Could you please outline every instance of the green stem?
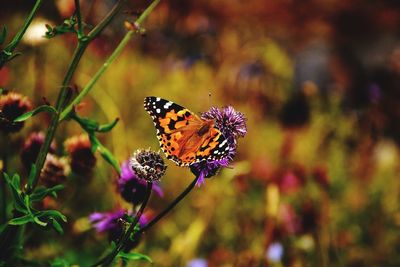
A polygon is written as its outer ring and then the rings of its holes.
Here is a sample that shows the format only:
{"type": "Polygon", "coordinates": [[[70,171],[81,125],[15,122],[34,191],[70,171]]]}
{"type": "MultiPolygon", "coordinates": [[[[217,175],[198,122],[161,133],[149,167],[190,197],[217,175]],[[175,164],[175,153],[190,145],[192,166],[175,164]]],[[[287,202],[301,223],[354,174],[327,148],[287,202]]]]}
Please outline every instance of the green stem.
{"type": "Polygon", "coordinates": [[[140,229],[141,230],[136,233],[139,234],[143,233],[146,231],[154,225],[168,213],[194,188],[199,178],[200,177],[195,177],[195,178],[189,186],[172,202],[169,205],[166,209],[165,209],[148,223],[147,225],[140,229]]]}
{"type": "MultiPolygon", "coordinates": [[[[128,31],[117,47],[106,61],[94,76],[89,82],[82,90],[79,94],[62,112],[60,116],[60,121],[66,118],[66,117],[72,110],[76,105],[80,103],[85,96],[89,93],[95,84],[107,69],[112,62],[118,57],[130,40],[135,33],[134,31],[128,31]]],[[[156,0],[150,4],[150,5],[141,15],[135,22],[136,25],[140,25],[156,6],[161,0],[156,0]]],[[[89,40],[92,40],[92,35],[97,32],[96,28],[91,31],[88,35],[89,40]]]]}
{"type": "Polygon", "coordinates": [[[161,0],[156,0],[152,2],[149,7],[144,10],[144,11],[135,22],[135,25],[136,23],[139,27],[141,25],[145,18],[149,17],[148,16],[158,4],[161,0]]]}
{"type": "Polygon", "coordinates": [[[78,27],[77,30],[78,35],[78,39],[80,39],[84,36],[82,20],[80,8],[79,0],[75,0],[75,14],[77,18],[78,27]]]}
{"type": "Polygon", "coordinates": [[[4,50],[8,52],[13,52],[19,43],[27,29],[32,21],[32,20],[40,6],[42,2],[42,0],[37,0],[35,4],[30,13],[25,21],[23,26],[13,39],[7,46],[4,50]]]}
{"type": "Polygon", "coordinates": [[[117,47],[106,61],[89,82],[81,91],[78,95],[62,112],[60,116],[60,121],[62,120],[72,111],[73,107],[80,103],[80,102],[90,91],[98,80],[113,61],[117,58],[129,41],[131,37],[132,37],[134,32],[130,31],[129,30],[117,47]]]}
{"type": "Polygon", "coordinates": [[[32,186],[27,188],[27,194],[31,193],[36,186],[38,182],[41,170],[45,162],[50,145],[53,139],[58,126],[60,115],[62,110],[66,104],[69,85],[76,70],[79,62],[89,43],[89,42],[99,34],[115,16],[120,9],[122,4],[126,0],[121,0],[116,3],[114,7],[107,15],[99,24],[95,33],[91,38],[92,39],[84,38],[78,39],[78,44],[76,49],[75,49],[73,57],[66,74],[63,80],[60,92],[55,106],[57,110],[57,113],[53,115],[52,119],[48,128],[44,142],[41,148],[37,159],[35,164],[37,172],[33,181],[32,186]],[[99,27],[100,23],[103,26],[99,27]],[[104,23],[105,20],[108,23],[104,23]]]}
{"type": "Polygon", "coordinates": [[[152,188],[152,182],[147,182],[146,192],[145,194],[145,198],[138,211],[136,214],[134,219],[125,233],[112,251],[106,256],[93,265],[92,266],[92,267],[97,266],[101,264],[104,267],[109,266],[113,261],[120,251],[122,251],[125,247],[133,232],[141,217],[150,197],[152,188]]]}
{"type": "Polygon", "coordinates": [[[88,33],[87,37],[87,41],[90,41],[96,38],[100,33],[111,21],[114,17],[121,9],[123,5],[122,4],[127,0],[119,0],[114,6],[106,17],[94,28],[88,33]]]}

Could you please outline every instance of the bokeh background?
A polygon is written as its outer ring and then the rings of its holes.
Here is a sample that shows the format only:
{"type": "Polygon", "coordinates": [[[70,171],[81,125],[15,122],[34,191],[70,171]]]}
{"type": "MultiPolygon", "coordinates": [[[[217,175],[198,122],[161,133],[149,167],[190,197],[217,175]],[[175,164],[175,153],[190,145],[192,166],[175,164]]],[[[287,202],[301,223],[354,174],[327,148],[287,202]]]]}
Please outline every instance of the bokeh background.
{"type": "MultiPolygon", "coordinates": [[[[309,0],[303,1],[223,0],[171,1],[161,2],[145,23],[146,35],[136,37],[100,79],[91,93],[79,107],[79,114],[106,123],[118,117],[120,121],[113,131],[99,137],[122,164],[137,148],[159,148],[152,122],[143,108],[143,97],[154,95],[179,103],[197,113],[204,112],[211,107],[231,105],[247,117],[248,134],[239,140],[238,153],[231,168],[225,169],[195,190],[164,219],[144,235],[136,251],[150,256],[157,266],[400,266],[400,122],[400,1],[381,1],[309,0]]],[[[96,233],[88,221],[88,214],[130,207],[118,194],[116,188],[117,174],[97,155],[96,167],[91,175],[66,180],[66,187],[57,200],[45,204],[63,211],[69,218],[64,235],[29,229],[27,239],[27,257],[45,260],[60,258],[82,266],[93,263],[108,245],[107,235],[96,233]]],[[[48,40],[42,38],[44,23],[57,25],[74,12],[73,0],[45,1],[18,50],[23,53],[0,71],[0,86],[27,95],[35,105],[43,104],[43,97],[54,104],[75,45],[75,37],[68,34],[48,40]]],[[[74,86],[78,90],[86,84],[113,50],[126,31],[123,25],[125,20],[133,21],[136,13],[144,9],[150,1],[129,1],[128,5],[100,37],[92,43],[80,63],[74,79],[74,86]]],[[[160,183],[165,196],[152,195],[147,216],[158,213],[189,184],[193,176],[187,168],[178,168],[169,160],[167,174],[160,183]]],[[[0,10],[0,25],[6,25],[10,33],[17,32],[34,1],[4,1],[0,10]]],[[[29,121],[21,132],[12,137],[13,156],[9,168],[23,173],[19,152],[27,136],[34,131],[45,131],[49,118],[41,115],[29,121]]],[[[89,25],[95,25],[113,5],[113,1],[81,1],[84,20],[89,25]]],[[[73,122],[64,122],[58,130],[56,136],[57,154],[65,155],[64,140],[83,131],[73,122]]],[[[151,266],[141,262],[131,266],[151,266]]]]}

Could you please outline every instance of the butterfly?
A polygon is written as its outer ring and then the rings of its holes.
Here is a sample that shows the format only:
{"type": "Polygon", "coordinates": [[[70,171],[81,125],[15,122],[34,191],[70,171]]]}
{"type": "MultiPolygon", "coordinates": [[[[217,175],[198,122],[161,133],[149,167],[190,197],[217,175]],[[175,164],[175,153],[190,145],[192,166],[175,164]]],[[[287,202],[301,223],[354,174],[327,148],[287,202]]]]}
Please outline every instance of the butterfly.
{"type": "Polygon", "coordinates": [[[157,97],[145,97],[144,104],[145,110],[149,113],[153,120],[157,133],[157,135],[161,148],[168,158],[180,166],[189,166],[195,163],[206,160],[221,160],[228,156],[229,146],[227,141],[219,129],[216,128],[213,120],[204,120],[188,109],[181,106],[173,102],[157,97]]]}

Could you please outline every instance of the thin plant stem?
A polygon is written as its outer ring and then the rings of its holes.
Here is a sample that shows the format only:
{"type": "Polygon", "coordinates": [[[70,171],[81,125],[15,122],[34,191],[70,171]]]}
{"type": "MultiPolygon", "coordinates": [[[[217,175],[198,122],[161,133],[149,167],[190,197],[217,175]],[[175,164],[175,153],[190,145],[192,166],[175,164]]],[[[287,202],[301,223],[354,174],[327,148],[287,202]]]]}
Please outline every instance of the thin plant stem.
{"type": "MultiPolygon", "coordinates": [[[[77,104],[79,104],[82,100],[91,90],[95,84],[102,75],[107,69],[112,62],[118,57],[130,40],[136,32],[131,30],[126,33],[126,34],[117,47],[106,61],[98,71],[89,82],[81,91],[78,95],[62,112],[59,119],[61,121],[67,117],[67,116],[77,104]]],[[[136,27],[137,25],[138,27],[157,5],[161,0],[154,0],[146,9],[135,22],[136,27]]],[[[91,35],[96,32],[96,28],[88,34],[88,38],[91,39],[91,35]]]]}
{"type": "Polygon", "coordinates": [[[80,8],[79,0],[75,0],[75,6],[76,8],[75,13],[77,20],[78,26],[77,31],[79,40],[82,36],[84,36],[82,20],[80,8]]]}
{"type": "Polygon", "coordinates": [[[89,82],[81,91],[75,99],[62,111],[59,119],[60,121],[62,120],[72,111],[73,107],[77,105],[90,91],[98,80],[113,61],[117,58],[132,36],[133,36],[134,32],[130,31],[126,33],[126,34],[117,47],[106,61],[89,82]]]}
{"type": "MultiPolygon", "coordinates": [[[[42,0],[36,0],[36,1],[31,11],[25,21],[23,26],[22,27],[14,37],[12,41],[5,47],[4,51],[8,53],[12,53],[15,49],[21,40],[27,29],[31,23],[34,17],[42,2],[42,0]]],[[[5,62],[1,61],[3,62],[0,62],[0,69],[4,64],[5,62]]]]}
{"type": "Polygon", "coordinates": [[[133,232],[141,217],[150,197],[153,183],[151,182],[147,182],[147,185],[145,194],[145,198],[136,214],[134,219],[125,233],[120,239],[119,241],[113,250],[106,256],[93,265],[92,266],[92,267],[96,266],[101,265],[104,267],[109,266],[113,261],[120,251],[122,251],[125,247],[133,232]]]}
{"type": "MultiPolygon", "coordinates": [[[[33,181],[32,186],[27,188],[27,194],[31,193],[36,186],[38,182],[40,171],[43,167],[50,145],[53,139],[58,126],[59,122],[60,115],[63,108],[67,99],[69,85],[76,70],[79,62],[89,43],[92,40],[102,31],[115,16],[121,8],[122,4],[125,0],[121,0],[116,3],[114,7],[100,23],[96,26],[96,30],[93,34],[90,39],[84,38],[78,39],[78,44],[76,48],[72,59],[62,83],[61,89],[55,106],[57,111],[52,117],[49,127],[46,133],[46,137],[38,155],[38,157],[35,164],[37,172],[33,181]]],[[[79,0],[75,2],[79,5],[79,0]]]]}
{"type": "Polygon", "coordinates": [[[174,201],[169,204],[167,208],[166,208],[154,218],[145,226],[138,231],[137,234],[139,234],[143,233],[153,226],[154,225],[168,213],[191,191],[195,186],[199,178],[198,175],[192,182],[174,201]]]}

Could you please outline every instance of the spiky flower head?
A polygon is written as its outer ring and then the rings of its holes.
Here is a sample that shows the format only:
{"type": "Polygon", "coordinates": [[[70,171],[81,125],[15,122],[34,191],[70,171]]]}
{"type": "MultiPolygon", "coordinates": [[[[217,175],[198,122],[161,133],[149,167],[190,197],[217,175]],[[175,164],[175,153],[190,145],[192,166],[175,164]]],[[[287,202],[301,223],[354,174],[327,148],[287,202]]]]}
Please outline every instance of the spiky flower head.
{"type": "MultiPolygon", "coordinates": [[[[28,170],[32,167],[31,166],[36,160],[39,153],[40,149],[44,142],[45,136],[43,132],[32,132],[28,137],[24,143],[21,153],[21,160],[24,167],[28,170]]],[[[56,145],[53,141],[49,149],[49,153],[54,154],[56,149],[56,145]]]]}
{"type": "Polygon", "coordinates": [[[7,94],[0,96],[0,131],[7,133],[18,132],[23,126],[25,122],[14,122],[14,120],[21,115],[32,109],[32,105],[30,101],[27,97],[22,95],[18,93],[11,92],[7,94]]]}
{"type": "MultiPolygon", "coordinates": [[[[131,167],[130,161],[125,161],[121,166],[121,174],[118,180],[118,190],[121,195],[126,201],[131,203],[137,205],[143,202],[146,196],[146,190],[147,186],[146,181],[138,177],[136,173],[131,167]]],[[[152,190],[158,194],[161,198],[163,196],[163,192],[160,186],[154,182],[152,188],[152,190]]]]}
{"type": "Polygon", "coordinates": [[[227,141],[229,146],[229,150],[228,154],[225,159],[217,160],[207,160],[196,163],[190,166],[192,173],[199,177],[197,184],[200,185],[204,182],[204,178],[208,178],[213,176],[219,171],[221,167],[227,167],[236,155],[237,143],[237,139],[240,137],[244,137],[247,132],[246,119],[243,113],[236,111],[233,107],[229,106],[221,109],[215,107],[211,107],[209,111],[203,113],[200,117],[206,120],[213,120],[215,123],[215,127],[219,129],[227,141]]]}
{"type": "Polygon", "coordinates": [[[70,165],[73,172],[80,175],[85,175],[90,174],[96,163],[96,158],[93,153],[91,149],[91,144],[89,139],[87,135],[83,134],[82,135],[74,136],[66,140],[64,144],[66,149],[70,156],[70,165]]]}
{"type": "Polygon", "coordinates": [[[130,159],[130,165],[132,169],[136,174],[138,178],[150,182],[158,181],[165,173],[167,167],[164,162],[160,154],[156,152],[152,151],[148,149],[149,150],[138,150],[134,153],[130,159]]]}

